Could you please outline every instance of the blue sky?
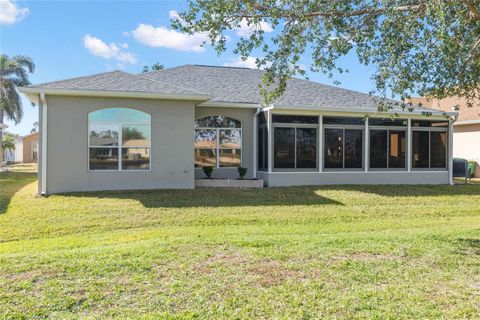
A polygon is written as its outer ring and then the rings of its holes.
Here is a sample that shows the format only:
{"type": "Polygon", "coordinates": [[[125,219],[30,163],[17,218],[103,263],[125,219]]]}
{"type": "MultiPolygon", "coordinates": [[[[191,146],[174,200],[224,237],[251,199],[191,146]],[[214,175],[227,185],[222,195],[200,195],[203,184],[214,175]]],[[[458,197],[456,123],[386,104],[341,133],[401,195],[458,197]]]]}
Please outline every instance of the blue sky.
{"type": "MultiPolygon", "coordinates": [[[[32,57],[37,68],[30,78],[33,84],[119,69],[134,73],[140,73],[143,66],[159,62],[167,67],[185,64],[199,64],[245,66],[250,65],[239,60],[231,51],[236,41],[245,29],[234,30],[229,33],[229,51],[219,56],[209,47],[202,49],[198,45],[204,38],[203,34],[187,37],[169,29],[170,18],[187,7],[184,1],[24,1],[0,0],[0,51],[10,56],[21,54],[32,57]]],[[[367,93],[374,88],[371,79],[372,67],[360,66],[354,54],[340,59],[341,66],[350,70],[350,73],[337,77],[343,87],[367,93]]],[[[38,116],[38,109],[31,106],[24,98],[24,120],[17,125],[7,121],[8,131],[23,135],[29,133],[38,116]]],[[[332,84],[332,80],[320,74],[309,73],[309,78],[315,81],[332,84]]],[[[301,63],[308,66],[309,60],[306,56],[301,63]]],[[[267,24],[264,30],[270,31],[267,24]]]]}

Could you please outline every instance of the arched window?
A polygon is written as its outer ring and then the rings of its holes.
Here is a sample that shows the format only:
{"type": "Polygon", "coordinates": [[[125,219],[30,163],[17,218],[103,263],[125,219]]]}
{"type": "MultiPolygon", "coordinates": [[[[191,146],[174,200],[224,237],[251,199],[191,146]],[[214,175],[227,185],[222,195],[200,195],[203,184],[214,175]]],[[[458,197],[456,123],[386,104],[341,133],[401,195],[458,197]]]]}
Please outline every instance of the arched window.
{"type": "Polygon", "coordinates": [[[194,143],[195,151],[195,167],[237,167],[241,166],[242,136],[241,122],[235,119],[223,116],[208,116],[196,120],[194,125],[195,131],[194,143]]]}
{"type": "Polygon", "coordinates": [[[150,170],[151,117],[149,114],[135,109],[127,108],[106,108],[88,113],[89,139],[89,170],[93,171],[100,170],[150,170]]]}

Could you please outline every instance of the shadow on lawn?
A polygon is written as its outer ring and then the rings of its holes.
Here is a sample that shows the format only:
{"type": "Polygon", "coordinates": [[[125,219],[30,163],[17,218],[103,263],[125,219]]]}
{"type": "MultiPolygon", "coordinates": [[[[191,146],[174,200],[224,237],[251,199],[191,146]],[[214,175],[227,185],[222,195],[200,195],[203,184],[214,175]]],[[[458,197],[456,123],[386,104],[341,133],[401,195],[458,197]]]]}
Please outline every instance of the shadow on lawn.
{"type": "Polygon", "coordinates": [[[464,255],[475,255],[480,256],[480,239],[468,238],[460,238],[455,241],[458,242],[459,252],[464,255]]]}
{"type": "Polygon", "coordinates": [[[452,186],[448,185],[341,185],[319,186],[314,189],[319,190],[330,190],[353,191],[368,193],[388,197],[430,197],[441,196],[480,195],[480,184],[469,184],[465,185],[456,185],[452,186]]]}
{"type": "Polygon", "coordinates": [[[8,207],[12,197],[14,196],[16,192],[37,179],[37,174],[33,172],[0,172],[0,214],[5,213],[8,207]]]}
{"type": "Polygon", "coordinates": [[[309,205],[343,205],[342,203],[322,196],[314,192],[319,188],[298,188],[247,189],[236,190],[230,189],[206,189],[184,190],[154,190],[122,191],[110,191],[82,193],[71,193],[64,195],[68,197],[88,197],[118,199],[131,199],[136,200],[143,204],[146,208],[171,207],[177,208],[188,207],[225,207],[248,206],[309,205]]]}

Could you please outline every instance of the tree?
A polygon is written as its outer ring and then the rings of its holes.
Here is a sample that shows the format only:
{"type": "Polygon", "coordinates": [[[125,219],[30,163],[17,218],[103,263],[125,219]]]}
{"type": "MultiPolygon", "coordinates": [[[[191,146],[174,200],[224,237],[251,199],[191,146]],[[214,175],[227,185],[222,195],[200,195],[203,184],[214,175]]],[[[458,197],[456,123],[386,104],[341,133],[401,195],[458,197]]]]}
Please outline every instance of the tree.
{"type": "MultiPolygon", "coordinates": [[[[0,54],[0,124],[4,124],[4,117],[12,121],[16,124],[20,122],[23,115],[23,111],[19,94],[16,89],[17,86],[22,86],[30,84],[28,77],[28,73],[34,73],[35,66],[31,58],[20,55],[10,58],[8,55],[0,54]]],[[[0,150],[0,163],[3,163],[3,146],[0,150]]],[[[3,141],[2,132],[0,129],[0,141],[3,141]]]]}
{"type": "Polygon", "coordinates": [[[201,32],[207,33],[211,44],[219,54],[226,51],[227,31],[247,26],[250,30],[237,41],[234,51],[244,59],[261,50],[263,56],[256,59],[257,66],[266,69],[261,90],[266,103],[272,101],[284,91],[287,78],[297,75],[305,76],[306,72],[300,60],[308,54],[311,59],[310,68],[311,72],[322,72],[335,79],[335,73],[349,72],[338,65],[339,58],[351,52],[355,52],[361,64],[374,66],[373,78],[375,87],[372,93],[403,99],[407,99],[413,94],[438,98],[456,95],[465,97],[470,107],[474,99],[480,99],[480,3],[476,0],[338,0],[332,1],[296,0],[211,0],[195,1],[189,0],[188,9],[180,14],[178,19],[172,21],[173,27],[189,34],[201,32]],[[275,30],[271,35],[264,32],[266,24],[275,30]]]}
{"type": "Polygon", "coordinates": [[[32,126],[33,126],[30,133],[38,132],[39,124],[39,122],[37,121],[35,122],[34,122],[32,126]]]}
{"type": "Polygon", "coordinates": [[[3,135],[2,140],[1,147],[2,145],[2,150],[7,150],[11,152],[11,151],[15,150],[15,135],[11,134],[12,133],[5,132],[3,135]]]}
{"type": "Polygon", "coordinates": [[[164,66],[158,62],[154,64],[149,68],[147,65],[143,66],[142,74],[150,71],[155,71],[164,69],[164,66]]]}

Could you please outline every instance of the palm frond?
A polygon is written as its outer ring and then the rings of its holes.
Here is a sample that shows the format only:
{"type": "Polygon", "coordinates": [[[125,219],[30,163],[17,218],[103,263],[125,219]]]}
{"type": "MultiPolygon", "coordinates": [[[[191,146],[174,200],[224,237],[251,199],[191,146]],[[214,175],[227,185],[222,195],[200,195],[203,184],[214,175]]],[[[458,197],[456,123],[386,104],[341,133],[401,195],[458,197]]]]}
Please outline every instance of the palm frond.
{"type": "Polygon", "coordinates": [[[0,109],[4,112],[4,116],[8,119],[12,121],[17,124],[22,120],[23,116],[23,111],[20,98],[15,86],[12,82],[5,79],[2,79],[0,83],[0,109]]]}

